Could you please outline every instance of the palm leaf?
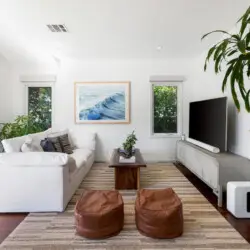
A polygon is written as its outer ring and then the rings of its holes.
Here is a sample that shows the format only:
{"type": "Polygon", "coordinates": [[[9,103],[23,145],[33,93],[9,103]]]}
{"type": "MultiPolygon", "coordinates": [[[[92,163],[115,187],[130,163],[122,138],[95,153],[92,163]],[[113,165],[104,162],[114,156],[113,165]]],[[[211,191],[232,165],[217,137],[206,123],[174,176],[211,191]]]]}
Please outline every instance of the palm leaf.
{"type": "Polygon", "coordinates": [[[236,39],[236,41],[240,41],[240,36],[236,34],[232,35],[231,37],[236,39]]]}
{"type": "Polygon", "coordinates": [[[245,36],[244,40],[246,41],[246,46],[249,46],[250,42],[250,32],[245,36]]]}
{"type": "Polygon", "coordinates": [[[235,78],[239,85],[239,89],[242,97],[243,99],[244,101],[246,96],[246,91],[244,85],[244,80],[243,71],[242,64],[240,61],[237,66],[236,64],[235,71],[235,78]]]}
{"type": "Polygon", "coordinates": [[[221,45],[218,45],[214,53],[214,55],[213,59],[216,60],[217,60],[217,57],[218,59],[220,53],[224,53],[228,45],[228,39],[223,40],[220,44],[221,45]]]}
{"type": "Polygon", "coordinates": [[[249,111],[250,113],[250,99],[249,101],[250,97],[250,90],[249,90],[246,95],[245,100],[245,107],[248,113],[249,111]]]}
{"type": "Polygon", "coordinates": [[[209,35],[213,33],[223,33],[229,35],[231,35],[229,33],[223,30],[215,30],[213,31],[208,33],[202,36],[201,40],[202,40],[209,35]]]}
{"type": "Polygon", "coordinates": [[[246,67],[248,67],[247,72],[247,76],[250,77],[250,64],[246,67]]]}
{"type": "Polygon", "coordinates": [[[243,20],[246,15],[248,17],[250,14],[250,6],[246,11],[237,22],[238,23],[243,20]]]}
{"type": "Polygon", "coordinates": [[[216,45],[214,46],[209,50],[206,60],[209,61],[209,60],[216,48],[216,45]]]}
{"type": "Polygon", "coordinates": [[[233,64],[238,61],[239,58],[235,58],[231,60],[226,64],[228,65],[233,64]]]}
{"type": "Polygon", "coordinates": [[[238,51],[236,50],[230,50],[230,53],[227,54],[228,58],[229,57],[236,53],[238,51]]]}
{"type": "Polygon", "coordinates": [[[204,69],[205,72],[207,68],[207,63],[212,55],[216,48],[216,45],[211,48],[210,49],[208,52],[205,62],[204,69]]]}
{"type": "Polygon", "coordinates": [[[208,53],[205,61],[204,70],[206,70],[209,59],[212,57],[214,64],[214,69],[215,73],[221,72],[221,65],[224,60],[226,64],[226,72],[223,79],[222,86],[223,93],[227,85],[228,79],[230,76],[230,84],[232,96],[236,107],[240,112],[240,106],[239,97],[243,99],[245,103],[245,107],[248,112],[250,112],[250,90],[246,90],[244,82],[245,81],[244,76],[247,75],[250,79],[250,29],[247,28],[250,27],[250,5],[249,7],[239,20],[240,24],[240,29],[238,34],[229,34],[228,32],[221,30],[216,30],[203,35],[202,39],[213,33],[220,33],[228,35],[229,37],[220,41],[210,49],[208,53]],[[239,87],[239,93],[235,90],[239,87]]]}
{"type": "Polygon", "coordinates": [[[246,49],[246,45],[244,40],[242,40],[237,43],[238,48],[241,53],[245,53],[246,49]]]}
{"type": "Polygon", "coordinates": [[[222,85],[222,92],[224,93],[227,82],[227,80],[233,69],[234,65],[232,63],[231,66],[227,69],[222,85]]]}
{"type": "Polygon", "coordinates": [[[231,74],[230,85],[231,83],[231,91],[232,95],[235,105],[238,110],[239,112],[240,110],[240,105],[237,95],[235,87],[235,78],[234,74],[231,74]]]}
{"type": "Polygon", "coordinates": [[[248,15],[244,15],[242,19],[242,21],[240,31],[240,37],[242,37],[244,33],[248,23],[247,21],[248,15]]]}
{"type": "Polygon", "coordinates": [[[241,54],[239,57],[239,60],[242,61],[249,61],[250,59],[250,52],[249,52],[245,54],[241,54]]]}
{"type": "Polygon", "coordinates": [[[221,69],[220,68],[220,64],[223,58],[224,54],[222,52],[217,58],[215,62],[215,69],[216,75],[221,69]]]}

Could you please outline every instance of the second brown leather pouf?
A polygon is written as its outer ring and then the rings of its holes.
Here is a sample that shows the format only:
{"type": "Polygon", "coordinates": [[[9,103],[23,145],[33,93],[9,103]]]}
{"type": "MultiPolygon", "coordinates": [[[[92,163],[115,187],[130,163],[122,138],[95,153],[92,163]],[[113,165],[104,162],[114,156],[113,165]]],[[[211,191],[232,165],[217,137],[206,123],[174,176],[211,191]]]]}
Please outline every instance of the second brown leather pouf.
{"type": "Polygon", "coordinates": [[[94,239],[105,238],[113,236],[117,234],[122,230],[124,223],[124,206],[123,202],[122,197],[118,191],[113,190],[109,191],[107,190],[103,191],[95,190],[85,190],[82,194],[75,207],[75,218],[76,230],[78,234],[87,238],[94,239]]]}
{"type": "Polygon", "coordinates": [[[183,216],[182,205],[181,201],[171,187],[167,189],[159,190],[151,190],[143,189],[138,191],[137,197],[135,205],[135,214],[136,224],[138,231],[145,235],[149,237],[156,238],[174,238],[180,236],[183,232],[183,216]]]}

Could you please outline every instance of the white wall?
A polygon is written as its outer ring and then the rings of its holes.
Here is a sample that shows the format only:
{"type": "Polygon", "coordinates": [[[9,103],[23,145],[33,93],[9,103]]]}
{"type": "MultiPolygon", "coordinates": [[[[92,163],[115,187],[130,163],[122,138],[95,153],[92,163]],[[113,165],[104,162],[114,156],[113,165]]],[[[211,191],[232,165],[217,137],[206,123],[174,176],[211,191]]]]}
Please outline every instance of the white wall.
{"type": "MultiPolygon", "coordinates": [[[[245,111],[243,102],[241,106],[241,111],[239,114],[233,103],[229,86],[224,95],[221,90],[221,85],[223,78],[225,72],[222,72],[218,75],[215,74],[213,70],[213,64],[208,65],[208,71],[206,72],[203,71],[203,67],[205,58],[205,54],[203,54],[198,58],[196,59],[192,67],[189,78],[185,85],[184,113],[184,133],[188,136],[189,112],[189,102],[194,101],[213,98],[224,96],[228,96],[229,104],[228,131],[228,147],[229,151],[233,152],[240,155],[250,158],[250,114],[245,111]]],[[[249,89],[250,85],[250,81],[245,82],[249,89]]]]}
{"type": "MultiPolygon", "coordinates": [[[[187,80],[183,85],[183,132],[188,135],[189,102],[199,100],[213,98],[223,96],[221,89],[221,85],[223,74],[215,75],[211,63],[207,72],[203,72],[203,66],[205,53],[195,60],[152,60],[94,61],[86,62],[66,59],[56,66],[54,65],[14,65],[11,69],[8,63],[4,58],[0,58],[0,122],[7,122],[13,119],[16,115],[25,114],[25,85],[19,81],[19,76],[23,74],[57,74],[57,81],[55,85],[55,109],[54,126],[62,128],[67,127],[77,129],[81,137],[81,131],[95,131],[98,135],[98,139],[97,160],[107,160],[112,148],[120,146],[128,133],[135,129],[139,140],[137,146],[140,147],[146,159],[154,161],[160,161],[173,160],[175,157],[175,145],[177,138],[150,138],[150,87],[149,78],[153,75],[182,75],[186,76],[187,80]],[[124,124],[112,125],[105,124],[101,125],[76,125],[74,122],[74,81],[131,81],[131,124],[127,125],[124,124]]],[[[242,110],[239,114],[232,103],[230,90],[224,94],[229,96],[229,115],[228,138],[229,150],[246,157],[250,158],[250,114],[247,113],[242,105],[242,110]]]]}
{"type": "MultiPolygon", "coordinates": [[[[19,64],[12,64],[11,76],[10,77],[10,82],[12,98],[11,102],[12,108],[12,114],[11,119],[13,120],[17,115],[21,115],[25,114],[26,110],[26,92],[25,83],[21,82],[20,81],[20,76],[27,75],[31,76],[51,74],[52,75],[56,75],[58,74],[59,66],[55,61],[49,61],[45,63],[40,64],[32,63],[34,64],[25,63],[25,60],[22,64],[18,63],[19,64]]],[[[3,88],[4,92],[5,90],[5,85],[3,88]]]]}
{"type": "Polygon", "coordinates": [[[12,115],[12,87],[10,82],[11,74],[11,68],[8,62],[4,57],[0,55],[0,123],[8,122],[11,119],[12,115]]]}
{"type": "Polygon", "coordinates": [[[97,161],[108,160],[110,154],[113,148],[120,146],[128,133],[135,129],[138,139],[137,147],[141,149],[146,160],[151,161],[166,161],[175,159],[175,146],[177,138],[150,138],[150,87],[149,78],[153,75],[183,75],[188,78],[189,67],[190,63],[188,60],[172,60],[168,61],[154,60],[133,60],[113,61],[101,60],[97,62],[92,60],[88,62],[65,59],[61,61],[60,68],[55,69],[40,67],[34,67],[29,65],[16,67],[12,76],[12,83],[15,90],[13,108],[14,115],[25,113],[25,85],[19,82],[19,74],[57,74],[57,81],[55,85],[55,107],[54,127],[61,128],[73,128],[79,131],[79,137],[82,131],[92,131],[97,132],[98,136],[97,153],[97,161]],[[86,124],[76,125],[74,122],[74,82],[78,81],[131,81],[131,124],[86,124]]]}
{"type": "MultiPolygon", "coordinates": [[[[107,160],[112,148],[120,146],[128,133],[135,129],[139,140],[137,145],[142,151],[147,160],[160,161],[173,160],[175,157],[175,145],[177,138],[150,138],[150,87],[149,78],[153,75],[182,75],[186,76],[187,80],[183,85],[183,132],[188,135],[189,102],[199,100],[213,98],[223,96],[221,89],[221,85],[223,74],[215,75],[211,63],[207,72],[203,72],[203,66],[205,53],[195,60],[188,60],[184,59],[176,60],[151,60],[95,61],[88,62],[65,59],[58,65],[14,65],[11,69],[6,61],[1,58],[0,63],[1,67],[0,92],[0,122],[12,120],[15,116],[25,113],[25,85],[19,81],[19,76],[23,74],[57,74],[57,81],[55,85],[55,109],[54,126],[61,128],[67,127],[77,129],[81,137],[81,131],[95,131],[98,135],[97,160],[107,160]],[[131,124],[127,125],[124,124],[112,125],[105,124],[101,125],[76,125],[74,122],[74,81],[131,81],[131,124]]],[[[239,114],[232,103],[230,90],[228,91],[229,101],[229,115],[228,138],[229,150],[246,157],[250,157],[250,115],[246,112],[242,105],[242,110],[239,114]]]]}

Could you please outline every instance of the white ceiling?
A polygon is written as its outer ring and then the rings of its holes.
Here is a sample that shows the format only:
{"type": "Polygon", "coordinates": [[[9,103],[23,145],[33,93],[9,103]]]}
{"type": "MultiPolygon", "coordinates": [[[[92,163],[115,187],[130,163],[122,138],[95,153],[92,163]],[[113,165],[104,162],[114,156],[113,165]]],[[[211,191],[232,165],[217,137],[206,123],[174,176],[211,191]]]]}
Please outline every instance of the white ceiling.
{"type": "Polygon", "coordinates": [[[218,39],[216,35],[202,43],[200,39],[203,34],[214,29],[223,29],[230,30],[249,5],[249,0],[0,0],[0,52],[11,60],[18,60],[24,57],[40,57],[51,54],[60,57],[69,57],[85,59],[108,58],[114,59],[147,58],[186,58],[198,56],[207,46],[218,39]],[[50,23],[66,25],[70,33],[51,33],[45,25],[50,23]],[[157,46],[162,46],[161,51],[156,50],[157,46]]]}

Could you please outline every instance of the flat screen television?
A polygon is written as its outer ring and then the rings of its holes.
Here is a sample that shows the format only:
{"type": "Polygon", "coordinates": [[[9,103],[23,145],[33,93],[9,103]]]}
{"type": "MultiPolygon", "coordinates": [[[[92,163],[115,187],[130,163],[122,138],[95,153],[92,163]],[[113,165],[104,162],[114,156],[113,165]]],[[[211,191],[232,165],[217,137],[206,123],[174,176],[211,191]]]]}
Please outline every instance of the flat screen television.
{"type": "Polygon", "coordinates": [[[218,98],[207,100],[192,102],[190,104],[189,129],[189,138],[196,140],[215,147],[219,148],[222,152],[227,150],[227,97],[218,98]]]}

